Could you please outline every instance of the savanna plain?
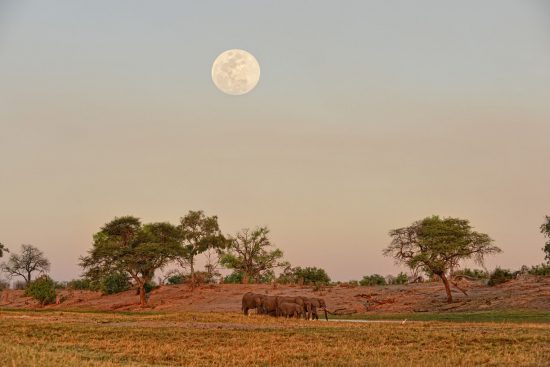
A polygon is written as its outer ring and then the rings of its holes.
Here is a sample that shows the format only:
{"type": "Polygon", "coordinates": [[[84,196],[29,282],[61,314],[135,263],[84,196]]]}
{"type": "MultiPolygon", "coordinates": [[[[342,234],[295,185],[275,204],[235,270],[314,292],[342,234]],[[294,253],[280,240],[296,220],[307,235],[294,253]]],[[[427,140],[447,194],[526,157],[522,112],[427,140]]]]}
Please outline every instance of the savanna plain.
{"type": "Polygon", "coordinates": [[[193,366],[311,366],[481,366],[527,366],[550,365],[550,323],[464,322],[416,321],[384,323],[375,322],[363,323],[316,322],[303,320],[267,318],[257,315],[247,317],[236,313],[100,313],[55,311],[35,312],[10,310],[0,312],[0,325],[2,332],[0,338],[0,366],[155,366],[170,365],[193,366]]]}

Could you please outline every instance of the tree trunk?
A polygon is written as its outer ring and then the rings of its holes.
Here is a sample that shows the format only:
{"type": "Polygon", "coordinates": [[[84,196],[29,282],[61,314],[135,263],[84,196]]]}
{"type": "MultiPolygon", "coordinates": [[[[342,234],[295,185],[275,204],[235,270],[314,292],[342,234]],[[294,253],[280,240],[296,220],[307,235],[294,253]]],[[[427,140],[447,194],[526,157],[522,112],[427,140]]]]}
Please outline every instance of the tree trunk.
{"type": "Polygon", "coordinates": [[[445,288],[447,295],[447,299],[448,303],[452,303],[452,301],[453,301],[450,287],[449,282],[445,274],[443,273],[441,274],[439,274],[439,275],[443,282],[445,286],[445,288]]]}
{"type": "Polygon", "coordinates": [[[194,258],[192,255],[190,258],[189,264],[190,262],[190,275],[191,289],[194,289],[195,285],[195,281],[194,266],[194,258]]]}
{"type": "Polygon", "coordinates": [[[249,277],[247,273],[245,272],[243,272],[242,284],[248,284],[249,282],[249,277]]]}
{"type": "Polygon", "coordinates": [[[145,282],[140,282],[139,285],[140,304],[141,307],[146,307],[147,304],[145,290],[144,284],[145,286],[145,282]]]}
{"type": "Polygon", "coordinates": [[[31,272],[29,271],[26,280],[25,278],[26,282],[27,287],[30,283],[31,281],[31,272]]]}

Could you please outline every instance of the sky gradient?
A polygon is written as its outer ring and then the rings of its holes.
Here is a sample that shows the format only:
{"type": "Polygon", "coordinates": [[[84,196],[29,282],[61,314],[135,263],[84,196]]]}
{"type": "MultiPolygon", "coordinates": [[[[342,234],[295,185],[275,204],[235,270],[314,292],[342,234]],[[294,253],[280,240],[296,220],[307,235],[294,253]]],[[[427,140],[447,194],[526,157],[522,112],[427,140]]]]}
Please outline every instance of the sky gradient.
{"type": "Polygon", "coordinates": [[[26,242],[41,248],[52,261],[52,277],[66,280],[79,276],[78,260],[91,246],[92,234],[113,217],[132,214],[146,221],[176,221],[189,210],[203,209],[208,215],[217,215],[224,233],[258,225],[270,226],[273,241],[293,265],[324,267],[335,280],[358,279],[370,273],[392,274],[400,270],[381,251],[389,242],[388,231],[433,214],[468,218],[478,231],[488,233],[505,252],[488,260],[488,266],[516,267],[542,263],[544,239],[537,229],[550,210],[550,6],[542,0],[442,1],[230,1],[0,1],[0,240],[13,250],[26,242]],[[219,53],[230,48],[246,49],[260,61],[261,79],[255,90],[245,96],[228,96],[217,90],[210,79],[211,64],[219,53]]]}

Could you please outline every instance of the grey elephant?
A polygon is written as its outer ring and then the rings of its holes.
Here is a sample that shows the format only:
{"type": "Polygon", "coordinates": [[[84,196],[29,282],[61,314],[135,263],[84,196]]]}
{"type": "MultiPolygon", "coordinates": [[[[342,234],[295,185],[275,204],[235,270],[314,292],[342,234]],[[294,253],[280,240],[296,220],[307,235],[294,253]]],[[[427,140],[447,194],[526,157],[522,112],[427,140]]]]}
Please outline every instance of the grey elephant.
{"type": "Polygon", "coordinates": [[[262,295],[261,300],[261,305],[262,313],[269,315],[276,316],[277,314],[278,298],[280,297],[274,296],[262,295]]]}
{"type": "Polygon", "coordinates": [[[258,313],[262,313],[263,309],[262,308],[262,295],[253,293],[252,292],[248,292],[243,295],[242,302],[242,310],[244,314],[244,315],[248,315],[248,311],[251,309],[257,309],[258,313]]]}
{"type": "Polygon", "coordinates": [[[278,314],[285,317],[295,317],[299,318],[302,316],[303,312],[303,306],[300,305],[292,302],[284,302],[278,305],[278,314]]]}
{"type": "Polygon", "coordinates": [[[318,308],[323,310],[325,315],[325,319],[328,321],[327,309],[325,301],[321,298],[309,298],[309,301],[311,305],[311,309],[312,309],[311,315],[313,319],[319,319],[317,312],[318,308]]]}
{"type": "Polygon", "coordinates": [[[302,308],[302,312],[299,314],[302,315],[306,318],[308,318],[311,312],[311,304],[308,298],[304,297],[296,296],[278,296],[277,299],[278,304],[287,303],[294,303],[300,305],[302,308]]]}

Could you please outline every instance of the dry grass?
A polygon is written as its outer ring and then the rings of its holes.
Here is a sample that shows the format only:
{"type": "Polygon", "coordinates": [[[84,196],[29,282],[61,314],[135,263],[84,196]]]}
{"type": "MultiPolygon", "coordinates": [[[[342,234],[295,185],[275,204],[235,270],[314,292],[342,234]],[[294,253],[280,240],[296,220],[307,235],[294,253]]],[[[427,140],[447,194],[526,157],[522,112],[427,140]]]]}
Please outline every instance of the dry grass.
{"type": "Polygon", "coordinates": [[[0,311],[0,366],[152,366],[170,365],[197,366],[432,366],[533,366],[550,365],[550,324],[467,323],[425,322],[349,324],[276,319],[227,313],[136,314],[130,315],[116,314],[57,312],[0,311]]]}

